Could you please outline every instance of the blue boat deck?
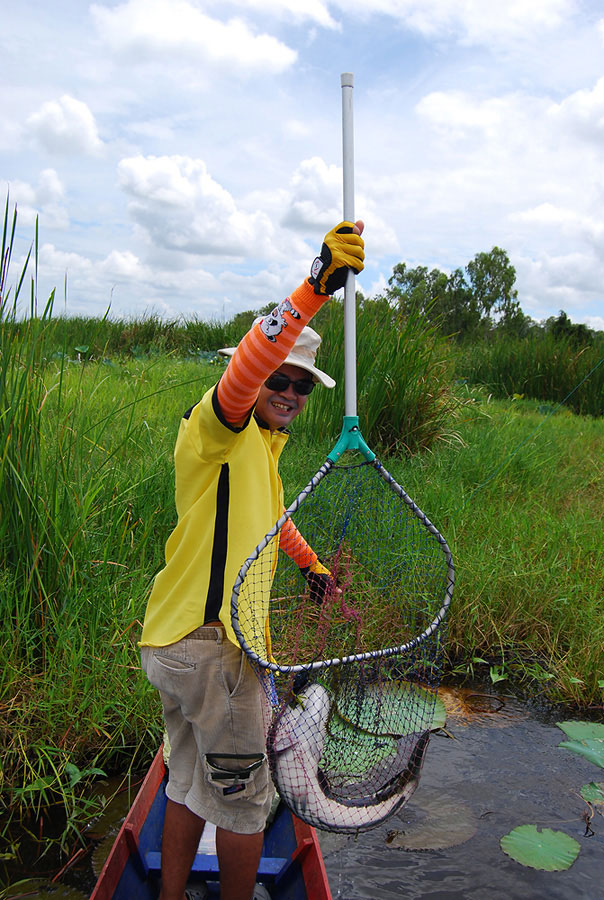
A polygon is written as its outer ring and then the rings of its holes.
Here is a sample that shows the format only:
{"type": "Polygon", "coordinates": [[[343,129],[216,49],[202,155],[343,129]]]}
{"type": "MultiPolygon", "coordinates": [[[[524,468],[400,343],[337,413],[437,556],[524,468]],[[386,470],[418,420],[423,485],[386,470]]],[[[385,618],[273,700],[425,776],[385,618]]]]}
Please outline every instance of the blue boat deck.
{"type": "MultiPolygon", "coordinates": [[[[161,839],[166,804],[164,767],[159,755],[152,767],[121,831],[90,900],[154,900],[158,897],[161,866],[161,839]]],[[[272,822],[266,832],[257,880],[265,885],[274,900],[331,900],[323,863],[314,830],[294,817],[285,806],[279,805],[272,822]]],[[[190,878],[191,887],[200,881],[206,882],[213,896],[219,897],[218,876],[218,862],[212,842],[202,840],[201,848],[211,851],[196,854],[190,878]]]]}

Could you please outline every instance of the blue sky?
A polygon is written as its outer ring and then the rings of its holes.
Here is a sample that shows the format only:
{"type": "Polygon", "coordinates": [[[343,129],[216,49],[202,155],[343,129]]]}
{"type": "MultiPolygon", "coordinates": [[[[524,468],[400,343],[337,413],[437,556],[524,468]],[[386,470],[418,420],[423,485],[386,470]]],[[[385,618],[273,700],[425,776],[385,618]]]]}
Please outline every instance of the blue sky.
{"type": "Polygon", "coordinates": [[[39,216],[41,298],[57,286],[57,310],[86,315],[139,316],[146,312],[172,317],[222,318],[284,298],[305,276],[325,231],[341,218],[341,72],[354,71],[356,212],[366,221],[367,266],[358,283],[367,295],[383,289],[396,262],[453,270],[494,245],[505,248],[515,268],[522,310],[539,321],[564,309],[572,319],[604,330],[604,6],[580,0],[241,0],[131,0],[85,4],[81,0],[23,1],[4,10],[0,36],[5,89],[0,98],[0,175],[19,214],[19,252],[24,253],[39,216]]]}

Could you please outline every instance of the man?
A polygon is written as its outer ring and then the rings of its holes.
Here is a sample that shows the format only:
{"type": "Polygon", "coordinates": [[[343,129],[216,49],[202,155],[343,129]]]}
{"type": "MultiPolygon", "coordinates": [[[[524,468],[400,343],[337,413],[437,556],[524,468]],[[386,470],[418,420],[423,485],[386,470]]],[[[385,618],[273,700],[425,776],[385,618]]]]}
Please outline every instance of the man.
{"type": "MultiPolygon", "coordinates": [[[[288,437],[284,430],[303,409],[316,382],[332,388],[335,382],[314,365],[320,337],[306,324],[333,292],[344,285],[349,267],[358,273],[363,267],[363,223],[344,222],[329,232],[305,282],[266,317],[257,320],[236,349],[225,349],[231,360],[219,383],[183,416],[175,449],[177,525],[166,544],[166,565],[157,576],[148,603],[142,637],[142,664],[151,683],[160,691],[171,749],[162,850],[162,884],[160,900],[192,900],[205,895],[185,888],[206,819],[215,823],[221,900],[247,900],[269,896],[255,881],[263,840],[263,832],[273,795],[266,758],[261,689],[237,642],[229,619],[232,587],[245,559],[283,512],[283,493],[277,461],[288,437]]],[[[291,525],[287,541],[280,544],[307,574],[326,575],[318,559],[291,525]]]]}

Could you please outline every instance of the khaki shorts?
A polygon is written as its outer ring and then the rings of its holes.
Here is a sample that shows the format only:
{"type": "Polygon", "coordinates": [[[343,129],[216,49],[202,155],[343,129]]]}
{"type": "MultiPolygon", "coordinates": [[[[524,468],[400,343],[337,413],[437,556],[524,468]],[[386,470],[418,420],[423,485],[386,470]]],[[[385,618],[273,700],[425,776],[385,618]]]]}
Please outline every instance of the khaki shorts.
{"type": "Polygon", "coordinates": [[[166,793],[171,800],[186,805],[193,813],[228,831],[251,835],[264,829],[274,794],[265,753],[265,696],[258,680],[241,650],[229,641],[221,627],[206,626],[197,629],[179,642],[162,648],[143,647],[141,653],[142,666],[150,681],[160,692],[170,745],[169,780],[166,793]]]}

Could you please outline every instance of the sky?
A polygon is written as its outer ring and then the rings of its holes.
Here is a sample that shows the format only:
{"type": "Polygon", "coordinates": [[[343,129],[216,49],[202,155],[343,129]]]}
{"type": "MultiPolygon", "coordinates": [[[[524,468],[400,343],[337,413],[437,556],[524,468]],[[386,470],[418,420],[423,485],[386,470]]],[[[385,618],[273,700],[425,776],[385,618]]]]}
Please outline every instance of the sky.
{"type": "Polygon", "coordinates": [[[355,212],[365,223],[366,266],[357,285],[368,297],[383,291],[396,263],[453,271],[494,246],[504,248],[516,270],[518,298],[524,312],[539,322],[564,310],[573,321],[604,330],[604,3],[596,0],[100,0],[25,0],[4,5],[0,33],[3,89],[0,93],[0,187],[19,212],[13,278],[38,226],[38,298],[43,301],[56,286],[56,313],[89,316],[223,319],[282,300],[304,279],[327,231],[342,218],[341,72],[354,72],[355,212]]]}

